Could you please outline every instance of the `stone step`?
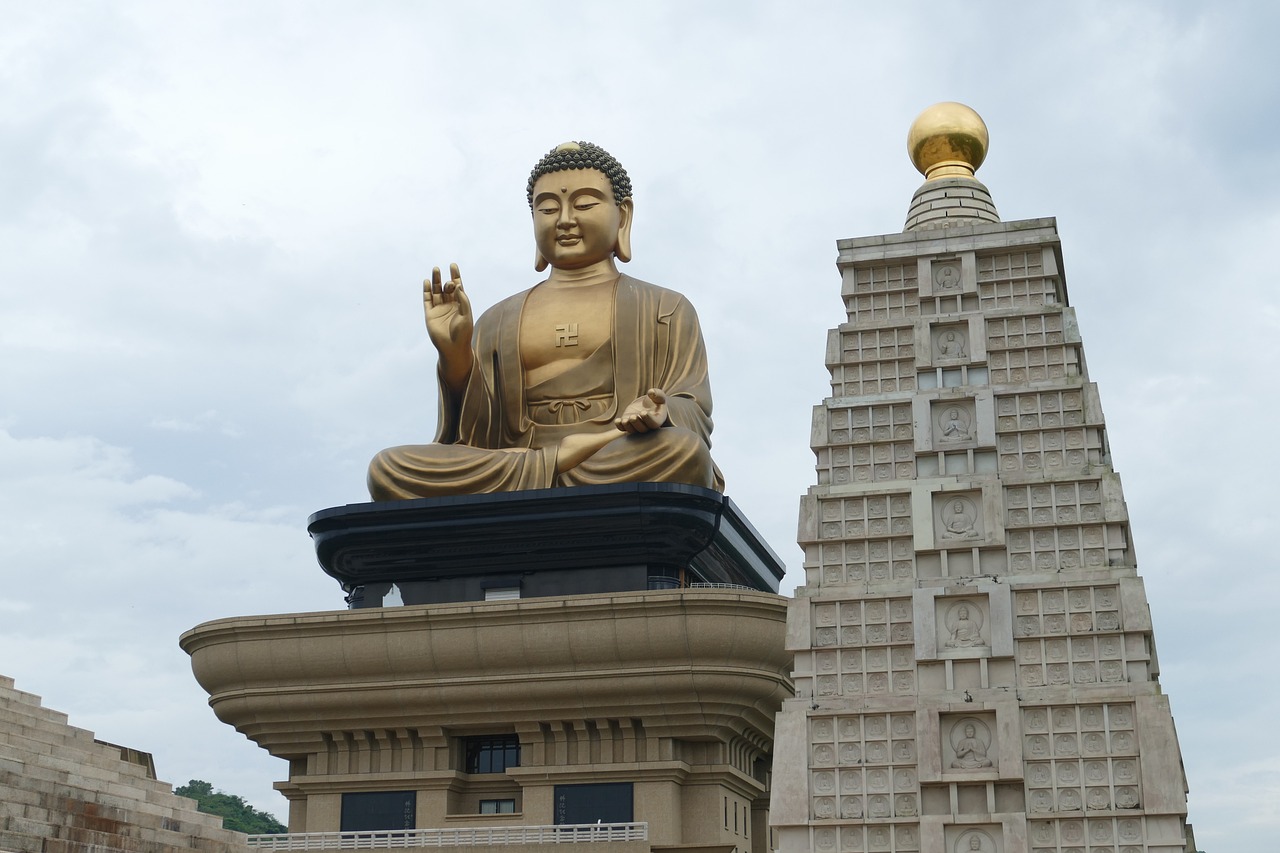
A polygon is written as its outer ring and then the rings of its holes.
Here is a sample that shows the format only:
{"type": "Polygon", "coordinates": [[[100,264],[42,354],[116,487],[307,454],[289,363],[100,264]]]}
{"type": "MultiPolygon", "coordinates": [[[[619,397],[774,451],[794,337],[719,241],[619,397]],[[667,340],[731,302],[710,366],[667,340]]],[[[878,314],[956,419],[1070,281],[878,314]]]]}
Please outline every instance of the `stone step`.
{"type": "MultiPolygon", "coordinates": [[[[15,748],[11,745],[1,745],[0,750],[0,761],[11,760],[21,761],[28,769],[35,768],[67,774],[59,779],[77,787],[99,787],[96,783],[113,784],[129,784],[135,780],[122,776],[119,768],[94,759],[99,757],[88,755],[74,755],[69,757],[47,753],[38,753],[15,748]]],[[[142,788],[137,789],[142,794],[142,788]]]]}
{"type": "Polygon", "coordinates": [[[239,845],[243,839],[239,834],[221,829],[221,818],[192,811],[177,818],[116,811],[112,817],[94,816],[84,813],[60,812],[29,806],[24,816],[9,816],[0,821],[0,830],[24,835],[55,838],[120,849],[133,849],[153,842],[164,849],[189,846],[192,832],[200,831],[223,836],[219,842],[239,845]]]}
{"type": "Polygon", "coordinates": [[[194,800],[173,794],[157,792],[155,799],[133,801],[107,796],[95,791],[77,791],[78,796],[67,796],[65,792],[28,790],[22,792],[7,783],[0,775],[0,790],[4,790],[4,800],[14,800],[7,813],[0,805],[0,815],[16,811],[18,816],[39,817],[42,812],[65,815],[67,820],[78,822],[99,820],[108,821],[131,821],[145,827],[162,828],[175,822],[184,829],[205,828],[222,830],[222,821],[220,817],[199,812],[194,800]],[[113,800],[115,804],[103,803],[104,799],[113,800]]]}
{"type": "Polygon", "coordinates": [[[0,798],[0,818],[15,816],[22,817],[28,809],[47,810],[48,794],[30,790],[10,787],[3,789],[3,798],[0,798]]]}
{"type": "Polygon", "coordinates": [[[5,831],[34,836],[55,837],[60,824],[47,818],[41,819],[22,817],[6,817],[0,827],[5,831]]]}
{"type": "Polygon", "coordinates": [[[0,676],[0,702],[9,701],[19,701],[37,705],[42,705],[41,697],[37,695],[18,689],[11,678],[0,676]]]}
{"type": "Polygon", "coordinates": [[[43,731],[51,735],[61,736],[65,742],[91,744],[95,741],[92,731],[81,729],[37,715],[23,713],[11,706],[0,706],[0,728],[7,729],[14,726],[18,726],[35,731],[43,731]]]}
{"type": "Polygon", "coordinates": [[[146,767],[126,759],[118,747],[96,742],[92,732],[70,726],[66,715],[43,707],[39,697],[15,689],[13,679],[0,675],[0,853],[248,853],[244,835],[223,829],[221,818],[199,812],[194,801],[174,794],[170,784],[150,778],[146,767]]]}
{"type": "Polygon", "coordinates": [[[35,695],[16,690],[2,690],[0,694],[0,708],[8,709],[20,713],[57,723],[67,724],[69,719],[67,714],[44,707],[41,703],[40,697],[35,695]]]}
{"type": "Polygon", "coordinates": [[[90,767],[108,771],[117,779],[146,779],[146,768],[121,760],[115,750],[106,749],[92,750],[58,750],[55,745],[41,740],[32,740],[21,733],[0,731],[0,759],[7,758],[17,759],[40,766],[72,770],[83,767],[90,767]]]}
{"type": "MultiPolygon", "coordinates": [[[[14,767],[15,762],[7,759],[0,759],[0,787],[18,787],[62,794],[74,799],[76,795],[91,792],[95,800],[105,803],[110,799],[110,804],[127,809],[140,808],[142,803],[148,802],[146,789],[129,785],[105,775],[48,768],[28,763],[14,767]]],[[[87,771],[97,771],[97,768],[83,768],[87,771]]]]}
{"type": "Polygon", "coordinates": [[[41,853],[46,850],[45,845],[46,839],[41,836],[32,836],[6,830],[0,830],[0,849],[9,853],[41,853]]]}

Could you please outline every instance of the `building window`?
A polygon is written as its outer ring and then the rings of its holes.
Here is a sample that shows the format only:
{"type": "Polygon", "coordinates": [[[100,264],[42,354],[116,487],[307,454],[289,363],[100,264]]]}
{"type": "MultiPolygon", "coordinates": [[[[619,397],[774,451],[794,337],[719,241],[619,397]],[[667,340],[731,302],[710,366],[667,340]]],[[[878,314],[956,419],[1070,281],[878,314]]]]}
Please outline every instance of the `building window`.
{"type": "Polygon", "coordinates": [[[464,738],[464,768],[466,772],[480,774],[505,772],[507,768],[519,766],[519,745],[518,736],[514,734],[481,736],[464,738]]]}
{"type": "Polygon", "coordinates": [[[341,801],[340,827],[342,832],[414,829],[416,812],[416,791],[396,791],[392,792],[373,792],[343,793],[341,801]]]}
{"type": "Polygon", "coordinates": [[[511,587],[495,587],[484,589],[484,601],[516,600],[521,598],[521,589],[518,585],[511,587]]]}
{"type": "Polygon", "coordinates": [[[479,814],[515,814],[515,799],[490,799],[490,800],[479,800],[479,814]]]}
{"type": "Polygon", "coordinates": [[[672,568],[650,568],[647,585],[648,590],[678,589],[684,586],[684,570],[672,568]]]}

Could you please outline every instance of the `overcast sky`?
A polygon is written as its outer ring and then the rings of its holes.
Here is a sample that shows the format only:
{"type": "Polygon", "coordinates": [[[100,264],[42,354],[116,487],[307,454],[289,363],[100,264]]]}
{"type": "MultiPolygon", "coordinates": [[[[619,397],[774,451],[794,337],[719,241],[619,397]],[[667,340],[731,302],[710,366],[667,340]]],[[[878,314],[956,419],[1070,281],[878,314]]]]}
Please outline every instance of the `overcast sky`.
{"type": "Polygon", "coordinates": [[[1280,826],[1277,497],[1267,466],[1280,422],[1274,375],[1280,352],[1277,8],[1269,3],[549,3],[1,3],[0,13],[0,671],[98,737],[151,751],[164,780],[205,779],[283,817],[286,802],[270,788],[288,768],[215,719],[175,640],[196,623],[227,616],[341,608],[341,590],[317,568],[304,521],[316,509],[364,500],[364,466],[380,447],[429,439],[435,427],[434,357],[420,319],[420,282],[432,266],[458,262],[478,309],[537,281],[524,187],[531,164],[560,140],[591,139],[615,153],[633,176],[636,210],[632,275],[685,292],[702,315],[716,397],[715,452],[730,493],[801,581],[795,533],[798,498],[815,479],[808,441],[810,410],[830,392],[823,358],[826,330],[842,321],[835,240],[900,231],[918,176],[904,153],[909,122],[930,103],[959,99],[983,114],[993,138],[982,178],[1006,221],[1056,215],[1091,376],[1099,385],[1154,617],[1164,684],[1178,723],[1198,841],[1207,851],[1271,851],[1280,826]]]}

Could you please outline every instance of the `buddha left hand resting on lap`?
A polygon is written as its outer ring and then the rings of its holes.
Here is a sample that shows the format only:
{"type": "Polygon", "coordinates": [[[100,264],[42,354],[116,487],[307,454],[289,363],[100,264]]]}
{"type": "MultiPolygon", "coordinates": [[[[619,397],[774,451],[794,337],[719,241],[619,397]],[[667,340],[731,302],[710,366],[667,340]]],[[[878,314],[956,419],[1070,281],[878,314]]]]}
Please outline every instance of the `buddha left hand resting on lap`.
{"type": "Polygon", "coordinates": [[[531,176],[528,189],[537,248],[536,269],[551,271],[546,280],[493,306],[475,322],[457,265],[452,265],[446,282],[438,267],[424,284],[423,297],[428,333],[439,355],[440,420],[435,444],[394,447],[380,452],[370,464],[368,483],[374,501],[621,482],[674,482],[723,489],[723,481],[709,454],[711,400],[704,345],[695,312],[681,294],[619,274],[615,260],[629,261],[633,203],[626,171],[605,151],[588,143],[565,143],[544,157],[531,176]]]}

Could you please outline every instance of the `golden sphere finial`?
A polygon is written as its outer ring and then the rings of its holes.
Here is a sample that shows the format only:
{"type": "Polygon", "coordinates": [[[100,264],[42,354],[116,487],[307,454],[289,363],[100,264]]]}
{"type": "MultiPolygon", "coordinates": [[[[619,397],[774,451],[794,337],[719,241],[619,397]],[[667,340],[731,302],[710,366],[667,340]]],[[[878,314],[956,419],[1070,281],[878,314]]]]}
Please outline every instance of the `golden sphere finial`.
{"type": "Polygon", "coordinates": [[[984,161],[989,145],[989,135],[986,125],[978,113],[966,105],[954,102],[942,102],[925,109],[912,123],[907,140],[908,153],[915,167],[929,180],[947,177],[972,177],[984,161]]]}

